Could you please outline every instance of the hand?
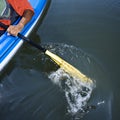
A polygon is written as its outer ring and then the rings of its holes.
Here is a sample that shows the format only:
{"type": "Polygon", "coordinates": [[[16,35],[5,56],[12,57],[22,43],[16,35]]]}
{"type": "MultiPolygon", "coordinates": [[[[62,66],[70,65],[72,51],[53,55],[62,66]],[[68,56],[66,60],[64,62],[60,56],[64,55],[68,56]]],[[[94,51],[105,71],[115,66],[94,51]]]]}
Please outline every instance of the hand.
{"type": "Polygon", "coordinates": [[[8,33],[14,36],[17,36],[20,31],[21,33],[21,31],[24,27],[24,25],[20,23],[16,25],[10,25],[7,30],[8,33]]]}

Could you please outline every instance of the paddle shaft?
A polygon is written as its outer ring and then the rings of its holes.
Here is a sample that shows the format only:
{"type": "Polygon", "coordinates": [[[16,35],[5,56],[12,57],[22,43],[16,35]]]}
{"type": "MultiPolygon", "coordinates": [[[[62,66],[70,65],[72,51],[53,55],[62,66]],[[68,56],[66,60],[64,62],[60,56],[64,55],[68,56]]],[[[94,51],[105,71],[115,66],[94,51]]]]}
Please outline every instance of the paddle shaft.
{"type": "Polygon", "coordinates": [[[28,38],[23,35],[19,33],[18,32],[18,37],[22,39],[23,40],[36,48],[45,53],[46,51],[46,49],[39,45],[34,42],[28,38]]]}
{"type": "MultiPolygon", "coordinates": [[[[19,32],[17,36],[23,40],[36,48],[45,53],[46,51],[46,49],[39,45],[34,42],[20,33],[19,32]]],[[[0,22],[0,26],[6,30],[8,29],[6,28],[10,27],[0,22]]]]}

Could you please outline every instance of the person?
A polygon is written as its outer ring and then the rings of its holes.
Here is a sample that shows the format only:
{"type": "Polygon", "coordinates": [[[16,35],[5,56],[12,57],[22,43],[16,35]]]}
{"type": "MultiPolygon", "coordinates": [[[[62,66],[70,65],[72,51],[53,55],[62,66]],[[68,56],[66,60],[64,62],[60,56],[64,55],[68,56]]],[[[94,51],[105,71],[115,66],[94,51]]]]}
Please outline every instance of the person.
{"type": "MultiPolygon", "coordinates": [[[[0,22],[8,26],[9,26],[7,30],[8,33],[14,36],[17,36],[18,33],[21,32],[25,25],[30,21],[34,14],[34,10],[28,1],[29,0],[1,0],[0,3],[1,1],[0,5],[1,3],[0,10],[0,22]],[[13,25],[13,23],[20,17],[21,17],[20,21],[17,23],[19,24],[13,25]]],[[[2,35],[5,31],[5,29],[1,27],[0,28],[0,35],[2,35]]]]}

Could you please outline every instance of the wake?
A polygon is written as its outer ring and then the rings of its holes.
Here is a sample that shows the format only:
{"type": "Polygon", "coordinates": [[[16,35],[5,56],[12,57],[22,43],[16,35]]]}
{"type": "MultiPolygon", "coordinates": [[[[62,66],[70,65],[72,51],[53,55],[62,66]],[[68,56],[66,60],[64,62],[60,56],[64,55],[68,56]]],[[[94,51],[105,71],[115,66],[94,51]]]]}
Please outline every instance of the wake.
{"type": "Polygon", "coordinates": [[[79,80],[75,78],[71,77],[61,69],[56,70],[58,71],[52,72],[49,76],[49,77],[53,83],[57,85],[64,91],[66,100],[67,100],[68,106],[67,110],[69,111],[67,112],[73,115],[74,115],[79,112],[82,111],[84,111],[84,107],[86,106],[88,101],[90,98],[92,91],[94,87],[93,83],[91,86],[91,84],[83,83],[79,80]]]}

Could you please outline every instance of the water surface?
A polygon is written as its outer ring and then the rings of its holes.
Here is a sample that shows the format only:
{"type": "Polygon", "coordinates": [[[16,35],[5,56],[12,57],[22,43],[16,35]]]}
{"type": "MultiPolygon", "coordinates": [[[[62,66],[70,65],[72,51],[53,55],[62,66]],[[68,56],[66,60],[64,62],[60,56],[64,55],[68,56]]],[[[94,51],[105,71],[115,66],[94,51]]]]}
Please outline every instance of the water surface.
{"type": "Polygon", "coordinates": [[[72,119],[91,120],[98,120],[98,118],[104,120],[120,120],[119,114],[120,106],[119,98],[120,100],[119,91],[119,63],[120,59],[119,52],[119,45],[120,33],[119,35],[120,27],[120,19],[119,15],[120,7],[120,2],[117,0],[52,0],[47,13],[44,18],[42,23],[40,19],[39,24],[30,36],[35,42],[40,43],[57,54],[76,67],[85,74],[92,78],[95,82],[96,87],[92,89],[92,92],[89,99],[85,105],[83,111],[78,111],[74,115],[70,112],[68,99],[67,99],[64,86],[62,88],[57,84],[52,81],[49,76],[52,72],[56,74],[58,67],[51,59],[40,52],[34,48],[30,46],[25,44],[18,52],[3,72],[0,77],[0,120],[28,120],[68,120],[72,119]]]}

